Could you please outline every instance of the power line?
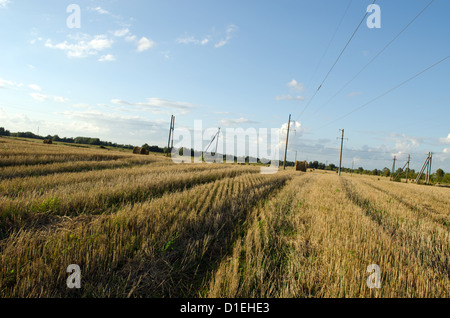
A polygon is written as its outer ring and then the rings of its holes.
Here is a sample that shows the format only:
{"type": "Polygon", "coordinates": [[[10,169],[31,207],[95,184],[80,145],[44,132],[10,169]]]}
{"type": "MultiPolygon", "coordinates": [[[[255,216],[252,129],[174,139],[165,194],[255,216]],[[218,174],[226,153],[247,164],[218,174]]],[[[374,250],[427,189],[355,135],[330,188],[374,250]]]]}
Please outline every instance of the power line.
{"type": "Polygon", "coordinates": [[[423,70],[411,77],[390,89],[362,105],[356,108],[344,115],[329,122],[323,126],[318,129],[320,129],[324,128],[330,124],[342,119],[359,110],[363,108],[384,96],[388,94],[402,86],[408,82],[419,76],[434,67],[448,59],[450,55],[449,55],[444,58],[423,70]]]}
{"type": "Polygon", "coordinates": [[[338,25],[335,29],[334,33],[328,44],[328,45],[314,71],[312,76],[308,83],[307,87],[309,88],[309,86],[315,76],[317,72],[317,71],[322,63],[324,58],[326,55],[331,45],[331,44],[335,38],[336,35],[341,26],[344,19],[352,3],[352,0],[350,0],[344,13],[340,20],[339,24],[338,25]]]}
{"type": "Polygon", "coordinates": [[[376,1],[377,0],[374,0],[371,5],[369,10],[368,11],[367,9],[365,14],[356,28],[335,61],[329,70],[319,86],[312,97],[302,111],[299,116],[302,116],[305,111],[311,103],[325,82],[336,65],[340,59],[346,49],[352,40],[358,30],[365,19],[368,13],[376,1]]]}
{"type": "Polygon", "coordinates": [[[351,79],[338,91],[324,104],[316,110],[315,114],[321,109],[330,103],[330,101],[343,91],[346,87],[360,75],[371,63],[389,47],[393,42],[399,38],[402,33],[408,29],[411,24],[434,2],[434,0],[431,0],[426,7],[413,18],[398,34],[379,51],[361,70],[351,79]]]}

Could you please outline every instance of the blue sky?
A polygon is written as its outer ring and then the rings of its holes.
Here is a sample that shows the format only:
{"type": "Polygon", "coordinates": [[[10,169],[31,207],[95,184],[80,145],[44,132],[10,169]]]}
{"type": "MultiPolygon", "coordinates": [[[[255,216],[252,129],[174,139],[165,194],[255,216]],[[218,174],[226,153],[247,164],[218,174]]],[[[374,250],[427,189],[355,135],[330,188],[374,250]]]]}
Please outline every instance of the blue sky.
{"type": "MultiPolygon", "coordinates": [[[[369,169],[391,167],[394,154],[399,159],[397,166],[403,166],[409,153],[412,167],[419,171],[429,151],[433,152],[433,171],[439,167],[450,172],[450,94],[449,90],[450,58],[387,94],[382,95],[450,54],[448,18],[450,1],[436,0],[357,77],[336,95],[344,86],[427,6],[430,0],[377,0],[380,10],[381,28],[368,28],[365,19],[333,68],[334,63],[365,14],[371,0],[196,1],[137,1],[0,0],[0,125],[11,131],[30,131],[67,137],[88,136],[114,142],[137,145],[148,144],[167,145],[171,114],[176,115],[176,128],[193,129],[195,120],[201,120],[203,129],[250,128],[277,128],[280,132],[280,145],[283,150],[288,117],[292,113],[288,159],[313,160],[338,164],[340,128],[345,130],[343,165],[369,169]],[[67,6],[74,3],[80,7],[80,28],[69,28],[67,6]],[[316,90],[325,78],[321,90],[316,90]]],[[[204,135],[206,145],[214,133],[204,135]]]]}

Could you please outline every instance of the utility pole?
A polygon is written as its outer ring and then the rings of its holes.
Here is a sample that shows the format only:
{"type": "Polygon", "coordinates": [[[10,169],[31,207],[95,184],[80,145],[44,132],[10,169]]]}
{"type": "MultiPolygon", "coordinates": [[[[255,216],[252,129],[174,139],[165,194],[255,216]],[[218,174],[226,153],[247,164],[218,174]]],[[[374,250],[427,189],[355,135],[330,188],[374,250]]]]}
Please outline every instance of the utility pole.
{"type": "Polygon", "coordinates": [[[432,158],[432,154],[430,151],[429,156],[427,172],[426,184],[428,185],[430,183],[431,175],[431,168],[432,158]]]}
{"type": "Polygon", "coordinates": [[[173,116],[172,128],[171,141],[171,148],[173,148],[174,131],[175,125],[175,116],[173,116]]]}
{"type": "Polygon", "coordinates": [[[395,167],[396,156],[394,156],[392,169],[391,171],[391,175],[390,180],[392,181],[394,179],[395,167]]]}
{"type": "Polygon", "coordinates": [[[433,153],[429,152],[426,160],[423,166],[416,179],[416,184],[419,184],[420,180],[421,177],[425,169],[426,167],[427,169],[426,184],[428,184],[430,180],[431,164],[431,160],[432,154],[433,153]]]}
{"type": "Polygon", "coordinates": [[[173,148],[173,136],[174,130],[175,118],[172,114],[171,118],[170,129],[169,133],[168,146],[168,153],[166,154],[169,154],[169,150],[173,148]]]}
{"type": "Polygon", "coordinates": [[[283,168],[285,171],[286,161],[287,152],[288,142],[290,127],[291,115],[290,113],[289,117],[287,133],[286,140],[285,150],[284,163],[283,168]]]}
{"type": "Polygon", "coordinates": [[[408,158],[406,172],[406,183],[408,183],[408,175],[409,171],[410,159],[410,155],[408,155],[408,158]]]}
{"type": "Polygon", "coordinates": [[[220,133],[220,128],[219,126],[219,130],[217,134],[216,144],[215,155],[217,154],[218,146],[219,137],[220,133]]]}
{"type": "Polygon", "coordinates": [[[340,151],[340,155],[339,166],[338,175],[341,176],[341,172],[342,156],[343,147],[344,133],[344,129],[342,129],[341,146],[340,151]]]}
{"type": "Polygon", "coordinates": [[[297,150],[295,153],[295,162],[297,162],[297,150]]]}

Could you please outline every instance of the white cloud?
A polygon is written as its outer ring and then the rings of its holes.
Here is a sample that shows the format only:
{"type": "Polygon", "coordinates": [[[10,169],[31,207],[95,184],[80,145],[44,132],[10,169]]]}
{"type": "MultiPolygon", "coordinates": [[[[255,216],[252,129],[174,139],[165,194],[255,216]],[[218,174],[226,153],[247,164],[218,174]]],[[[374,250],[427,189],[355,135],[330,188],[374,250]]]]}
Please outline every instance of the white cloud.
{"type": "Polygon", "coordinates": [[[117,114],[90,109],[82,111],[66,111],[59,114],[65,116],[73,126],[72,129],[77,134],[84,133],[88,133],[93,136],[99,137],[103,140],[116,140],[123,143],[130,144],[141,145],[149,141],[149,137],[155,144],[167,142],[166,137],[167,120],[160,120],[150,119],[139,116],[134,116],[117,114]]]}
{"type": "MultiPolygon", "coordinates": [[[[300,122],[296,121],[291,121],[291,124],[289,128],[290,130],[290,135],[291,133],[291,132],[295,131],[295,135],[296,134],[302,131],[302,126],[300,122]]],[[[281,132],[282,132],[286,133],[288,128],[288,123],[284,123],[281,127],[281,132]]]]}
{"type": "Polygon", "coordinates": [[[274,98],[278,101],[293,101],[295,100],[300,101],[304,101],[304,97],[300,96],[282,95],[278,96],[277,96],[274,98]]]}
{"type": "Polygon", "coordinates": [[[203,46],[211,43],[215,43],[213,47],[217,48],[221,47],[229,43],[232,38],[234,33],[239,29],[235,24],[231,24],[226,27],[225,31],[225,35],[222,39],[218,39],[217,35],[208,34],[204,36],[200,37],[189,35],[185,35],[176,39],[176,43],[188,45],[189,44],[199,45],[203,46]]]}
{"type": "Polygon", "coordinates": [[[58,49],[66,52],[67,56],[71,58],[84,58],[89,56],[98,54],[99,51],[106,49],[111,48],[114,41],[108,38],[104,35],[97,35],[93,37],[85,34],[75,38],[76,43],[69,43],[66,41],[56,44],[52,44],[52,40],[48,39],[45,44],[46,47],[54,49],[58,49]]]}
{"type": "MultiPolygon", "coordinates": [[[[117,105],[130,106],[137,110],[145,111],[149,111],[156,114],[167,114],[171,113],[171,110],[176,110],[180,112],[180,114],[185,114],[191,111],[196,106],[192,104],[187,102],[182,102],[172,101],[164,99],[158,98],[147,98],[145,102],[130,102],[118,99],[111,100],[112,103],[117,105]]],[[[130,111],[129,106],[126,110],[126,111],[130,111]]]]}
{"type": "Polygon", "coordinates": [[[125,41],[130,42],[135,41],[136,39],[136,35],[130,35],[125,37],[125,41]]]}
{"type": "Polygon", "coordinates": [[[92,11],[94,11],[100,14],[109,14],[109,12],[108,11],[104,9],[99,6],[98,6],[94,8],[90,7],[92,8],[88,8],[92,11]]]}
{"type": "Polygon", "coordinates": [[[128,34],[130,33],[128,32],[130,32],[128,28],[124,28],[126,29],[118,30],[114,31],[113,34],[114,36],[119,37],[123,37],[128,34]]]}
{"type": "Polygon", "coordinates": [[[39,102],[43,102],[51,98],[50,97],[50,96],[39,93],[30,93],[30,96],[36,100],[41,101],[39,102]]]}
{"type": "Polygon", "coordinates": [[[67,100],[69,99],[58,96],[53,96],[53,100],[56,102],[58,102],[63,103],[69,101],[67,100]]]}
{"type": "Polygon", "coordinates": [[[419,149],[424,139],[420,137],[416,137],[408,136],[404,134],[398,135],[400,134],[390,134],[390,135],[389,139],[394,142],[394,146],[392,150],[392,156],[397,155],[395,156],[399,156],[403,154],[408,154],[414,151],[415,150],[419,149]]]}
{"type": "Polygon", "coordinates": [[[445,144],[450,144],[450,134],[447,135],[449,136],[442,138],[439,139],[440,143],[445,144]]]}
{"type": "Polygon", "coordinates": [[[221,40],[221,41],[216,44],[215,43],[215,48],[218,48],[223,46],[227,44],[229,42],[226,40],[221,40]]]}
{"type": "Polygon", "coordinates": [[[210,41],[209,37],[205,37],[202,39],[198,39],[192,36],[187,36],[185,37],[179,38],[175,41],[178,43],[183,44],[190,44],[205,45],[210,41]]]}
{"type": "Polygon", "coordinates": [[[226,30],[226,34],[225,39],[220,40],[215,46],[215,48],[218,48],[223,46],[229,43],[229,42],[232,38],[233,34],[238,30],[238,27],[236,25],[230,24],[232,25],[227,26],[226,30]]]}
{"type": "Polygon", "coordinates": [[[140,52],[146,51],[147,50],[154,46],[156,43],[153,41],[145,37],[143,37],[137,42],[138,47],[137,51],[140,52]]]}
{"type": "Polygon", "coordinates": [[[35,84],[30,84],[29,87],[30,88],[33,90],[37,91],[41,91],[42,90],[41,87],[35,84]]]}
{"type": "Polygon", "coordinates": [[[63,103],[68,101],[68,99],[60,96],[53,96],[35,92],[29,94],[32,98],[38,101],[42,102],[50,100],[52,100],[59,103],[63,103]]]}
{"type": "Polygon", "coordinates": [[[8,0],[0,0],[0,8],[5,8],[10,1],[8,0]]]}
{"type": "Polygon", "coordinates": [[[302,91],[304,89],[304,85],[303,84],[298,82],[294,79],[292,79],[287,85],[291,90],[296,91],[302,91]]]}
{"type": "Polygon", "coordinates": [[[0,78],[0,88],[18,88],[23,86],[23,84],[22,83],[18,83],[13,81],[7,80],[0,78]]]}
{"type": "Polygon", "coordinates": [[[98,61],[103,62],[111,61],[115,61],[116,59],[113,55],[109,54],[105,55],[104,55],[99,58],[98,61]]]}
{"type": "Polygon", "coordinates": [[[240,117],[242,118],[232,119],[224,119],[220,120],[221,125],[226,126],[232,126],[240,124],[255,124],[259,123],[246,118],[240,117]]]}

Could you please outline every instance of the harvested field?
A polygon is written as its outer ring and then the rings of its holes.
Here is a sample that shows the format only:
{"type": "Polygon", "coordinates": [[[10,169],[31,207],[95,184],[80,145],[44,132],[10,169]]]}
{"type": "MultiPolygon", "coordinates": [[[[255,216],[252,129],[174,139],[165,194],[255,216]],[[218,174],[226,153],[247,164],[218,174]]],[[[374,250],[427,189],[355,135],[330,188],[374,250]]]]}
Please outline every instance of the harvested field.
{"type": "Polygon", "coordinates": [[[176,164],[163,155],[136,156],[132,153],[85,148],[76,149],[60,145],[29,144],[27,152],[22,152],[24,142],[6,138],[0,145],[0,297],[96,297],[291,298],[396,297],[445,298],[450,296],[450,189],[393,182],[366,176],[316,172],[300,172],[292,168],[270,175],[260,174],[260,167],[255,165],[213,164],[176,164]],[[71,264],[78,264],[82,271],[82,288],[73,290],[66,287],[67,267],[71,264]],[[380,288],[369,288],[367,267],[374,264],[380,267],[380,288]]]}

